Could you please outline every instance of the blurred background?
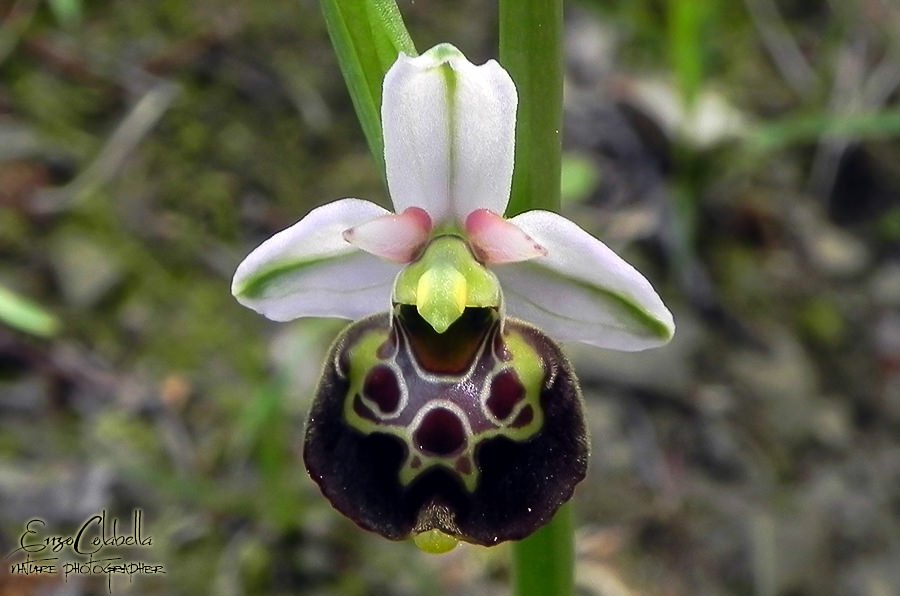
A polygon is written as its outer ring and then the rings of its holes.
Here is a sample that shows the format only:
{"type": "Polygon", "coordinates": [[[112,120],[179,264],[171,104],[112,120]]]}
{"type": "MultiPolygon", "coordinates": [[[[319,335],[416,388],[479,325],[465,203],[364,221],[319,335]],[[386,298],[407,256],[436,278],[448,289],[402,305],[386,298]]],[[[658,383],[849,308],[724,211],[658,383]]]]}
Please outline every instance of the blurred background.
{"type": "MultiPolygon", "coordinates": [[[[158,1],[17,0],[0,2],[0,551],[14,552],[29,518],[46,520],[45,534],[69,534],[103,508],[128,532],[137,507],[153,547],[117,551],[124,557],[163,563],[166,575],[113,580],[113,594],[483,595],[508,593],[508,549],[464,546],[440,558],[363,533],[331,509],[308,478],[298,457],[303,423],[325,350],[344,322],[310,319],[277,325],[236,304],[228,290],[235,266],[253,247],[318,205],[347,195],[388,201],[358,126],[315,0],[177,0],[158,1]]],[[[670,347],[636,355],[572,346],[568,350],[584,385],[593,445],[590,475],[575,494],[580,595],[888,596],[900,593],[900,6],[896,0],[582,1],[566,6],[567,79],[563,210],[647,274],[676,316],[679,331],[670,347]]],[[[478,63],[496,53],[496,4],[485,0],[398,2],[419,50],[450,40],[478,63]]],[[[107,593],[104,578],[11,575],[7,558],[0,572],[0,595],[107,593]]]]}

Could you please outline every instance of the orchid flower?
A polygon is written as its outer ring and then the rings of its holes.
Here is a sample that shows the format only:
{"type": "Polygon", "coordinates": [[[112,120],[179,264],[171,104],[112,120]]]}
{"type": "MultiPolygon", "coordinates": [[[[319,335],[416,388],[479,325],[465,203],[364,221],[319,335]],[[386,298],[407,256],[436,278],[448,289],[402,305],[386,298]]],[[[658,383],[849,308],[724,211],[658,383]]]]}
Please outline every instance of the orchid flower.
{"type": "Polygon", "coordinates": [[[285,321],[309,315],[363,319],[346,329],[332,347],[310,416],[304,458],[312,476],[335,506],[362,526],[394,539],[438,533],[484,544],[524,537],[549,519],[585,474],[587,451],[580,392],[570,365],[550,337],[619,350],[640,350],[665,344],[674,332],[673,318],[647,280],[636,270],[576,224],[550,211],[531,211],[505,220],[513,169],[517,93],[509,74],[495,61],[475,66],[454,47],[443,43],[417,57],[400,56],[384,78],[382,116],[387,183],[395,213],[367,201],[348,197],[315,209],[297,223],[264,242],[238,266],[231,290],[241,303],[274,320],[285,321]]]}

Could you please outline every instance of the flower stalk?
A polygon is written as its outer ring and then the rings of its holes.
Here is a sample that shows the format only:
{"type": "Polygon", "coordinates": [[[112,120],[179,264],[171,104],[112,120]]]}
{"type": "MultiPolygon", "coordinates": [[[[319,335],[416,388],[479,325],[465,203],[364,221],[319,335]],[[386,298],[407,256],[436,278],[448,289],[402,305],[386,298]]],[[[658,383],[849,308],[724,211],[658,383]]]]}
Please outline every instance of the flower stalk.
{"type": "Polygon", "coordinates": [[[562,0],[501,0],[499,7],[499,20],[500,62],[509,72],[516,84],[520,99],[517,122],[515,154],[516,158],[510,203],[507,210],[507,218],[533,208],[559,212],[563,83],[563,5],[562,0]]]}
{"type": "Polygon", "coordinates": [[[566,596],[573,593],[575,555],[574,550],[574,530],[575,524],[573,507],[570,501],[560,508],[551,522],[524,540],[513,543],[513,593],[517,596],[566,596]]]}
{"type": "MultiPolygon", "coordinates": [[[[560,204],[561,135],[563,111],[563,6],[561,0],[501,0],[499,9],[500,39],[500,60],[518,86],[519,102],[516,136],[516,156],[508,217],[534,208],[558,212],[560,204]]],[[[574,516],[571,504],[565,504],[549,524],[531,536],[513,544],[513,589],[516,596],[568,595],[572,593],[574,582],[574,516]]]]}

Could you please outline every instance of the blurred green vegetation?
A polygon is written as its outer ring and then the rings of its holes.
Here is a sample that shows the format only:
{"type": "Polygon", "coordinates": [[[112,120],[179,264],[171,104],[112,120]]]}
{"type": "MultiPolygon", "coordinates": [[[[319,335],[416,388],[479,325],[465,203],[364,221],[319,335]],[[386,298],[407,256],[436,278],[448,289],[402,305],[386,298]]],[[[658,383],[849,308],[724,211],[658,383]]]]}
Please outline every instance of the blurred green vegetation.
{"type": "MultiPolygon", "coordinates": [[[[166,564],[167,575],[114,582],[112,590],[142,594],[469,595],[505,593],[509,573],[506,549],[464,547],[438,558],[361,533],[332,510],[307,478],[298,455],[303,422],[325,350],[343,322],[314,320],[274,324],[237,305],[228,292],[233,269],[249,250],[317,205],[348,195],[387,201],[329,45],[318,3],[312,0],[112,2],[18,0],[0,4],[0,550],[12,552],[27,520],[38,516],[62,534],[105,507],[125,521],[137,506],[155,546],[134,554],[166,564]]],[[[672,346],[651,353],[619,354],[572,346],[569,352],[583,381],[593,434],[592,472],[574,499],[578,522],[577,579],[582,594],[601,595],[878,595],[900,593],[900,109],[900,8],[889,0],[693,2],[585,0],[568,4],[564,210],[645,272],[673,309],[679,329],[672,346]]],[[[478,61],[496,55],[496,5],[486,1],[398,2],[418,49],[448,40],[478,61]]],[[[104,582],[2,575],[0,593],[100,594],[104,582]]]]}

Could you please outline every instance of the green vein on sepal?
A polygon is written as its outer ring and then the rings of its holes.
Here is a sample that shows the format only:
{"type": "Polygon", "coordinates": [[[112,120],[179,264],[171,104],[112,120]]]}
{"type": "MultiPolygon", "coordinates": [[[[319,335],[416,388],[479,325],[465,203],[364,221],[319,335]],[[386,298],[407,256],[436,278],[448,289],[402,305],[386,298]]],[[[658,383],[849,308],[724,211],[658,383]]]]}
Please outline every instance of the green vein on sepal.
{"type": "Polygon", "coordinates": [[[253,299],[264,298],[267,290],[273,285],[285,277],[307,269],[320,266],[326,263],[330,265],[351,258],[355,254],[350,253],[324,258],[305,259],[276,263],[269,266],[247,279],[241,284],[233,289],[233,294],[244,298],[253,299]]]}
{"type": "MultiPolygon", "coordinates": [[[[580,279],[568,276],[559,272],[534,263],[523,263],[521,266],[533,269],[539,272],[542,277],[552,277],[562,281],[567,284],[587,291],[601,299],[622,309],[626,314],[630,315],[640,328],[647,330],[648,335],[667,341],[671,339],[674,333],[674,329],[642,308],[634,301],[624,295],[580,279]]],[[[571,320],[582,320],[575,316],[571,320]]],[[[559,316],[559,312],[550,313],[559,316]]]]}

